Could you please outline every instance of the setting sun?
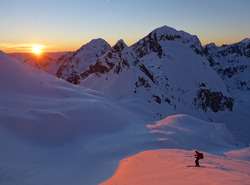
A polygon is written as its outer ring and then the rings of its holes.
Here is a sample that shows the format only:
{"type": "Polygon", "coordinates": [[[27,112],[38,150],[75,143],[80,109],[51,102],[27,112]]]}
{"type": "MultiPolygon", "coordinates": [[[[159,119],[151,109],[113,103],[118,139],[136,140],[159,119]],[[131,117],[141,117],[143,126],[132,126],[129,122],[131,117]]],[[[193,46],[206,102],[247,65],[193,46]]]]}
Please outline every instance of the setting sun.
{"type": "Polygon", "coordinates": [[[38,47],[33,47],[32,49],[33,53],[38,54],[42,53],[41,52],[41,49],[38,47]]]}

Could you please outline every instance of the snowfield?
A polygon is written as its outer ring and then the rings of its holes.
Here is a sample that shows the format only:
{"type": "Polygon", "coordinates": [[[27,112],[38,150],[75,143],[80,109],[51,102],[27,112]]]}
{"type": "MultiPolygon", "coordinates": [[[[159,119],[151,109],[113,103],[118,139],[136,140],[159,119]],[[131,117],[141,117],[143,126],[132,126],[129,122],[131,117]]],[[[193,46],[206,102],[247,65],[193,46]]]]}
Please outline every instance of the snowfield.
{"type": "Polygon", "coordinates": [[[204,153],[205,157],[200,163],[201,167],[196,167],[192,164],[194,151],[175,149],[163,149],[161,150],[146,151],[125,159],[120,162],[118,169],[112,178],[101,184],[102,185],[113,185],[117,184],[122,185],[153,185],[151,184],[160,185],[170,184],[173,185],[179,185],[183,184],[190,185],[239,185],[246,185],[250,183],[249,176],[249,170],[250,162],[242,160],[225,157],[221,157],[207,153],[204,153]]]}
{"type": "Polygon", "coordinates": [[[113,176],[101,185],[113,185],[117,184],[122,185],[139,185],[137,184],[150,185],[154,184],[159,185],[169,184],[174,185],[188,184],[187,185],[197,184],[208,185],[214,184],[225,185],[236,185],[249,184],[250,167],[250,163],[249,159],[250,155],[250,149],[248,148],[240,150],[237,150],[235,138],[229,133],[224,124],[208,123],[198,119],[185,115],[174,115],[157,122],[153,125],[147,125],[153,135],[155,135],[155,145],[164,148],[174,148],[172,149],[165,149],[146,151],[140,153],[122,160],[119,164],[119,167],[113,176]],[[202,151],[205,157],[204,159],[200,160],[201,167],[195,167],[194,158],[194,149],[198,149],[202,151]]]}
{"type": "Polygon", "coordinates": [[[229,146],[237,145],[235,138],[227,129],[224,124],[214,123],[209,123],[193,117],[185,115],[176,115],[172,116],[169,116],[163,120],[157,121],[155,125],[146,125],[150,129],[150,133],[154,134],[158,141],[161,142],[163,146],[170,148],[171,146],[175,148],[193,149],[198,148],[204,151],[209,151],[222,148],[228,145],[229,146]]]}
{"type": "Polygon", "coordinates": [[[140,145],[146,140],[143,136],[146,132],[147,128],[142,124],[142,120],[123,108],[116,102],[107,96],[91,90],[81,87],[77,87],[53,76],[20,63],[12,59],[2,52],[0,56],[1,67],[0,71],[1,77],[1,93],[0,100],[1,104],[0,113],[0,128],[1,136],[0,145],[1,149],[0,156],[1,175],[0,182],[4,184],[69,184],[96,184],[110,176],[115,169],[117,162],[128,154],[140,150],[140,145]],[[126,139],[129,134],[130,140],[126,139]]]}
{"type": "MultiPolygon", "coordinates": [[[[138,88],[140,98],[132,94],[126,94],[124,86],[123,94],[119,94],[117,88],[119,81],[112,81],[106,94],[102,92],[81,86],[76,86],[43,71],[20,62],[0,51],[0,185],[93,185],[100,184],[115,185],[130,185],[193,184],[218,184],[223,185],[250,184],[250,150],[246,143],[238,142],[236,137],[228,130],[226,122],[217,123],[204,120],[194,114],[182,114],[176,110],[171,112],[169,106],[161,106],[156,103],[149,104],[143,101],[143,96],[150,97],[142,88],[138,88]],[[204,158],[201,162],[201,167],[194,167],[194,150],[198,150],[204,153],[204,158]],[[169,116],[157,120],[150,117],[158,107],[169,116]],[[112,91],[115,96],[111,96],[112,91]]],[[[148,73],[145,69],[141,71],[132,67],[120,75],[119,79],[125,82],[127,74],[130,89],[134,83],[132,76],[136,72],[146,79],[148,73]]],[[[127,59],[134,56],[128,52],[132,49],[126,48],[122,53],[127,59]]],[[[85,82],[91,84],[91,80],[98,84],[96,78],[92,73],[85,82]]],[[[195,36],[193,39],[181,41],[191,44],[197,44],[198,40],[195,36]]],[[[100,84],[100,88],[104,91],[107,84],[100,84]]],[[[250,141],[245,133],[242,141],[250,141]]],[[[226,111],[217,116],[230,114],[232,112],[226,111]]],[[[100,63],[105,61],[105,56],[100,59],[100,63]]],[[[242,122],[243,128],[250,128],[242,122]]],[[[243,121],[248,119],[245,112],[243,121]]],[[[186,108],[178,104],[180,110],[186,108]]],[[[245,130],[237,130],[238,135],[245,130]]],[[[209,68],[210,74],[216,74],[209,68]]],[[[146,56],[145,61],[152,60],[146,56]]],[[[180,76],[176,82],[181,83],[180,76]]],[[[235,130],[239,127],[231,125],[235,130]]],[[[124,41],[118,41],[122,46],[124,41]]],[[[105,82],[103,76],[101,82],[105,82]]],[[[212,83],[211,87],[217,87],[212,83]]],[[[227,92],[223,85],[223,91],[227,92]]],[[[196,111],[197,115],[202,111],[196,111]]],[[[217,85],[222,83],[221,79],[217,85]]],[[[185,32],[180,32],[185,36],[185,32]]],[[[117,56],[121,56],[118,51],[117,56]]],[[[108,79],[111,75],[107,74],[108,79]]]]}

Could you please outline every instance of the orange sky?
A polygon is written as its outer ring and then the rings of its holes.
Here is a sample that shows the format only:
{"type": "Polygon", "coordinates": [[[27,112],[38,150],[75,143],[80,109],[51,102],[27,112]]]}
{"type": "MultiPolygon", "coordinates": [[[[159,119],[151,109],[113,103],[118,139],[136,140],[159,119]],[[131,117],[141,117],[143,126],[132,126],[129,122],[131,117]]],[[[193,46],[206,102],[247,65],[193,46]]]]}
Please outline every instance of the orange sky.
{"type": "Polygon", "coordinates": [[[250,1],[246,0],[232,0],[222,1],[212,0],[208,1],[192,0],[178,0],[174,1],[170,0],[158,0],[154,1],[148,0],[108,0],[86,0],[82,1],[74,0],[37,0],[33,1],[27,0],[23,1],[17,0],[1,0],[0,5],[1,9],[0,14],[1,19],[0,40],[0,49],[7,53],[14,52],[31,52],[33,45],[38,45],[42,46],[41,50],[45,52],[74,51],[93,39],[101,38],[107,41],[110,45],[114,45],[118,40],[123,39],[127,45],[131,45],[150,33],[153,30],[164,25],[172,27],[178,30],[183,30],[193,35],[197,35],[203,45],[213,42],[217,45],[228,44],[234,43],[250,37],[250,24],[248,24],[250,15],[250,1]]]}

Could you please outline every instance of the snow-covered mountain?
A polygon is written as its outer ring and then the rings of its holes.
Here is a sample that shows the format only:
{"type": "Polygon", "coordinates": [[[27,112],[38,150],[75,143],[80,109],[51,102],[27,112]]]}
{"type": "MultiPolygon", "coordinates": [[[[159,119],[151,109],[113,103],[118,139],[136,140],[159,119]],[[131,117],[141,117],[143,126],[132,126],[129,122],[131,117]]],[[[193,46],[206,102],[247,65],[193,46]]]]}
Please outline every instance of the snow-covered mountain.
{"type": "Polygon", "coordinates": [[[218,47],[213,43],[204,46],[203,51],[205,55],[208,59],[210,63],[210,65],[218,74],[224,81],[234,98],[240,101],[244,101],[249,102],[250,100],[250,39],[245,39],[240,42],[233,44],[229,45],[225,45],[218,47]]]}
{"type": "MultiPolygon", "coordinates": [[[[153,123],[144,115],[150,112],[151,107],[143,107],[145,111],[139,112],[144,104],[138,101],[133,104],[115,99],[99,92],[91,90],[81,86],[76,86],[33,67],[17,61],[0,51],[0,138],[0,167],[0,182],[4,184],[17,185],[17,184],[36,185],[50,184],[57,185],[78,185],[83,184],[90,185],[102,183],[113,175],[116,169],[118,162],[124,159],[122,164],[126,165],[130,160],[125,158],[138,153],[143,158],[131,157],[133,164],[129,163],[129,172],[138,169],[142,184],[153,183],[153,177],[157,176],[159,170],[168,174],[167,168],[162,171],[162,163],[171,168],[171,174],[181,172],[185,177],[196,175],[196,171],[186,171],[186,165],[194,164],[193,153],[193,149],[203,150],[205,156],[204,165],[210,168],[209,178],[214,178],[232,185],[236,179],[242,179],[239,183],[249,183],[248,165],[247,150],[231,152],[229,156],[222,161],[221,156],[226,151],[241,149],[243,146],[238,146],[234,136],[229,132],[224,124],[214,123],[209,123],[187,115],[174,115],[153,123]],[[148,164],[148,168],[154,170],[147,174],[143,165],[139,165],[140,159],[146,160],[142,164],[148,164]],[[175,163],[165,163],[171,159],[175,159],[175,163]],[[234,173],[240,166],[241,172],[236,174],[234,173]],[[161,151],[154,149],[174,149],[161,151]],[[149,150],[154,150],[149,152],[147,156],[143,155],[149,150]],[[163,156],[167,158],[159,158],[154,156],[163,156]],[[225,169],[227,173],[225,178],[224,173],[225,169]],[[153,158],[154,164],[150,163],[153,158]],[[178,157],[177,161],[173,156],[178,157]]],[[[120,55],[124,60],[114,66],[106,64],[104,72],[116,70],[116,73],[106,74],[125,80],[126,76],[117,76],[124,73],[138,75],[148,80],[148,74],[144,67],[137,67],[138,64],[131,65],[125,61],[136,59],[131,48],[125,46],[124,41],[120,41],[111,50],[114,62],[120,55]]],[[[119,167],[118,175],[104,183],[109,185],[113,182],[135,184],[139,183],[128,173],[120,173],[119,167]]],[[[158,184],[164,184],[166,180],[166,175],[157,177],[158,184]]],[[[169,175],[172,184],[179,184],[176,180],[169,175]]],[[[93,76],[95,77],[97,73],[90,73],[86,80],[93,76]]],[[[132,91],[133,100],[139,97],[132,91]]],[[[206,173],[201,173],[200,178],[206,178],[206,173]]],[[[190,178],[185,184],[193,184],[190,178]]],[[[101,63],[105,61],[105,57],[99,59],[101,63]]],[[[134,82],[130,86],[134,88],[134,82]]]]}
{"type": "Polygon", "coordinates": [[[207,111],[215,112],[228,110],[232,112],[234,101],[224,83],[210,66],[206,58],[201,55],[202,51],[202,47],[198,38],[182,31],[178,31],[166,26],[155,30],[145,37],[130,47],[127,47],[125,43],[121,40],[105,54],[81,73],[82,80],[80,84],[119,98],[124,98],[134,96],[140,97],[148,106],[154,106],[154,104],[158,104],[165,108],[154,112],[154,116],[161,117],[166,115],[166,110],[171,109],[181,112],[187,109],[201,109],[206,112],[207,111]]]}
{"type": "MultiPolygon", "coordinates": [[[[133,45],[129,47],[120,39],[112,48],[102,39],[93,40],[75,52],[67,54],[57,61],[59,68],[60,77],[78,85],[74,85],[29,65],[19,62],[0,51],[0,183],[14,185],[20,184],[31,185],[49,184],[58,185],[93,185],[101,183],[110,185],[115,184],[171,184],[193,184],[197,183],[212,184],[215,178],[218,183],[232,185],[236,182],[240,184],[249,184],[249,148],[245,148],[250,141],[249,112],[249,104],[243,97],[249,95],[247,89],[238,89],[237,94],[231,88],[230,83],[211,65],[211,61],[206,58],[214,55],[204,49],[196,36],[165,26],[153,31],[133,45]],[[201,161],[203,168],[188,168],[194,164],[194,149],[204,152],[205,158],[201,161]]],[[[243,40],[244,56],[240,56],[239,66],[243,57],[246,65],[248,60],[248,40],[243,40]]],[[[243,83],[247,78],[248,73],[242,72],[237,74],[243,83]]],[[[217,66],[223,68],[223,64],[217,66]]]]}
{"type": "MultiPolygon", "coordinates": [[[[63,78],[72,83],[77,84],[99,91],[124,102],[130,108],[134,108],[134,112],[143,113],[146,119],[155,120],[164,118],[169,115],[174,114],[188,114],[203,119],[218,122],[226,122],[229,127],[230,131],[243,140],[247,140],[250,130],[247,125],[249,113],[245,111],[250,105],[246,104],[242,105],[238,103],[243,101],[247,98],[237,99],[232,92],[232,88],[218,73],[212,66],[208,54],[208,49],[203,48],[197,36],[182,31],[178,31],[167,26],[163,26],[153,31],[130,47],[125,44],[123,40],[119,40],[111,49],[105,41],[100,39],[94,40],[84,46],[75,53],[68,54],[68,60],[66,58],[59,63],[63,64],[64,72],[63,78]],[[91,56],[92,49],[87,50],[86,48],[101,48],[98,56],[95,54],[91,56]],[[84,67],[77,68],[77,64],[84,67]],[[240,119],[239,123],[235,124],[238,119],[240,119]],[[91,58],[90,62],[87,61],[91,58]]],[[[244,45],[246,49],[242,49],[242,52],[247,53],[247,44],[244,45]]],[[[247,73],[243,73],[243,78],[246,80],[247,73]]],[[[245,64],[249,60],[245,57],[245,64]]],[[[245,90],[245,97],[249,95],[245,90]]],[[[60,69],[57,74],[61,74],[60,69]]],[[[246,39],[243,43],[247,43],[246,39]]]]}
{"type": "Polygon", "coordinates": [[[59,67],[56,73],[57,77],[64,79],[69,82],[75,84],[79,84],[80,77],[79,73],[86,69],[87,68],[93,63],[101,56],[107,52],[110,48],[110,46],[105,40],[101,39],[94,39],[87,44],[82,46],[81,48],[74,52],[70,52],[62,56],[57,60],[57,65],[58,63],[59,67]]]}

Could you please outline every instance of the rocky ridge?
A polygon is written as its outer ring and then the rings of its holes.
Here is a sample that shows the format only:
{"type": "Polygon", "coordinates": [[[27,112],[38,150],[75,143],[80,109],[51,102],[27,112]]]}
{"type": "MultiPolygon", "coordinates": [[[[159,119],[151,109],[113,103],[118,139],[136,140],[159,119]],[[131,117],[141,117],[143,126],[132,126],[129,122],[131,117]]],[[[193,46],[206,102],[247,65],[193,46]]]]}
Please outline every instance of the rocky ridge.
{"type": "Polygon", "coordinates": [[[104,40],[99,38],[100,39],[95,39],[84,45],[81,48],[74,52],[70,52],[65,55],[64,55],[57,60],[57,65],[58,63],[59,67],[56,73],[56,76],[60,78],[64,79],[69,82],[75,84],[79,84],[81,79],[80,74],[82,71],[89,67],[92,63],[96,62],[97,59],[103,55],[110,49],[110,45],[104,40]]]}
{"type": "Polygon", "coordinates": [[[227,86],[234,98],[243,100],[250,97],[246,94],[249,94],[250,90],[250,52],[250,39],[245,39],[240,42],[234,44],[228,45],[224,45],[218,48],[214,43],[204,46],[203,49],[204,54],[207,58],[211,66],[223,80],[227,86]]]}
{"type": "MultiPolygon", "coordinates": [[[[209,62],[203,55],[204,51],[198,38],[183,31],[179,31],[166,26],[164,26],[153,31],[133,45],[129,47],[125,44],[123,40],[118,41],[111,49],[106,43],[102,49],[96,49],[101,52],[88,58],[83,54],[79,55],[80,51],[84,51],[84,47],[73,53],[70,53],[62,57],[57,62],[62,64],[56,75],[74,84],[80,84],[119,98],[127,98],[132,96],[141,99],[147,106],[158,107],[162,110],[174,110],[183,111],[188,108],[193,110],[200,109],[205,112],[209,111],[213,112],[224,111],[233,111],[234,100],[224,82],[211,67],[209,62]],[[80,69],[76,66],[85,66],[80,69]],[[87,61],[91,57],[91,62],[87,61]],[[61,70],[62,68],[67,70],[61,70]]],[[[161,117],[165,111],[155,111],[155,117],[161,117]]]]}

